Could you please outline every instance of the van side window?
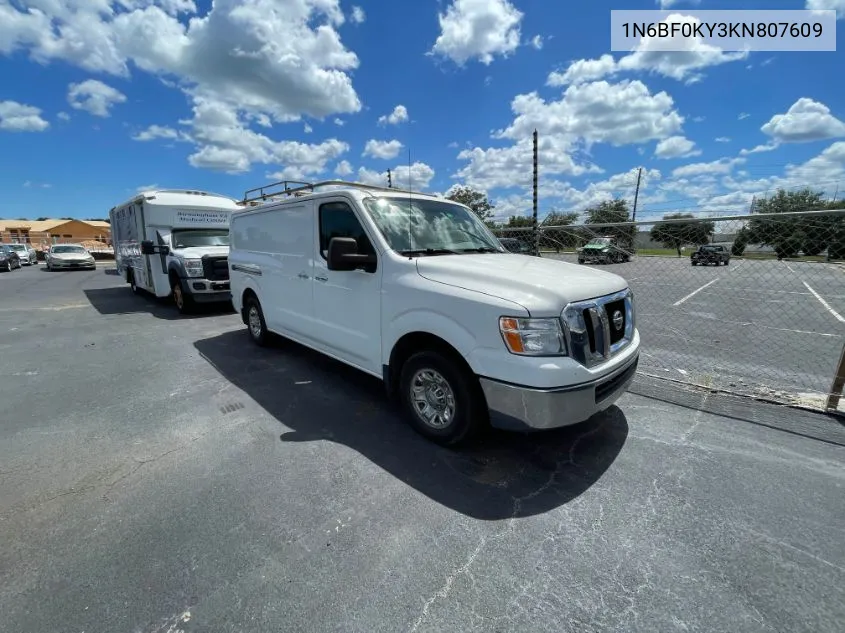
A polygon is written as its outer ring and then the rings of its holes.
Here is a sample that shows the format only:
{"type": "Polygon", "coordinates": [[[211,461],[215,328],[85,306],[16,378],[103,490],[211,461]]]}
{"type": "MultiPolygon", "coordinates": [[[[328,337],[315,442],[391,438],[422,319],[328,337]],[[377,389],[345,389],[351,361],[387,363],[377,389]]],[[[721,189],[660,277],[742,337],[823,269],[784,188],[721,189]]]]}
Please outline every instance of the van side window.
{"type": "Polygon", "coordinates": [[[359,253],[364,254],[375,254],[374,249],[362,226],[349,205],[344,202],[329,202],[321,205],[319,209],[320,239],[320,250],[323,257],[327,257],[329,241],[335,237],[351,237],[357,241],[359,253]]]}

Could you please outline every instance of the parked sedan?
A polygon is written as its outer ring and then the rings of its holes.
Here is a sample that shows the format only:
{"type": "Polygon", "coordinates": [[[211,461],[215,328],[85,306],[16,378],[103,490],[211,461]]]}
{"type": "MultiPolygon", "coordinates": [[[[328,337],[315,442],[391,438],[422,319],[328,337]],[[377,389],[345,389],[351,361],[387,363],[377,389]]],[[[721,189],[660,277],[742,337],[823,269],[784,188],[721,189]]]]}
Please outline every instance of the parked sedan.
{"type": "Polygon", "coordinates": [[[8,244],[0,244],[0,270],[7,272],[11,272],[14,268],[21,268],[20,258],[16,252],[10,248],[8,244]]]}
{"type": "Polygon", "coordinates": [[[84,247],[73,244],[58,244],[52,246],[46,255],[46,266],[49,271],[75,268],[93,270],[96,268],[96,263],[94,258],[84,247]]]}
{"type": "Polygon", "coordinates": [[[14,243],[6,245],[18,254],[21,263],[28,266],[37,263],[37,258],[36,251],[32,247],[25,244],[14,243]]]}

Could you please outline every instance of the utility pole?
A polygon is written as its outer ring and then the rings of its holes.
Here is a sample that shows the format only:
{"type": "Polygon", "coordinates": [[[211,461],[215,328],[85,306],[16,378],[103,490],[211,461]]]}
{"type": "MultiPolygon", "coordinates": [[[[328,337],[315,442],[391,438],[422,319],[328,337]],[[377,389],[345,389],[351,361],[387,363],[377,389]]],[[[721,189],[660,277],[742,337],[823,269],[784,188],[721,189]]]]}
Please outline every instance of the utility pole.
{"type": "Polygon", "coordinates": [[[533,133],[533,220],[532,224],[533,236],[533,248],[535,256],[539,256],[539,247],[538,212],[538,134],[536,128],[533,133]]]}
{"type": "Polygon", "coordinates": [[[638,201],[638,197],[640,186],[642,170],[641,166],[638,170],[637,182],[636,186],[635,195],[633,206],[632,221],[636,221],[636,214],[638,201]]]}
{"type": "Polygon", "coordinates": [[[387,171],[388,188],[392,188],[392,178],[391,171],[389,168],[387,171]]]}

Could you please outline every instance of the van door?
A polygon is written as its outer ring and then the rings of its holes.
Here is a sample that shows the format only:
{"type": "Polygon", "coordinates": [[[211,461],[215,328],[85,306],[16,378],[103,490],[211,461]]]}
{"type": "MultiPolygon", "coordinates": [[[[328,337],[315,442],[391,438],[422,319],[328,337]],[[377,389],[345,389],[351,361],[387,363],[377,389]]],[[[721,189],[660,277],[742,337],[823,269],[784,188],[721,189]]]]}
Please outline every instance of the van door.
{"type": "Polygon", "coordinates": [[[296,205],[285,205],[254,216],[259,219],[253,241],[267,250],[257,259],[262,271],[262,289],[265,293],[260,297],[268,328],[281,334],[290,333],[296,338],[311,338],[313,331],[313,315],[312,274],[314,233],[315,229],[314,206],[311,201],[296,205]]]}
{"type": "Polygon", "coordinates": [[[320,201],[317,216],[315,248],[319,251],[314,259],[314,325],[319,335],[319,344],[324,351],[368,371],[381,375],[381,266],[379,261],[374,271],[329,271],[327,265],[328,244],[331,237],[351,237],[357,240],[360,253],[375,253],[371,237],[367,234],[354,209],[346,200],[320,201]]]}

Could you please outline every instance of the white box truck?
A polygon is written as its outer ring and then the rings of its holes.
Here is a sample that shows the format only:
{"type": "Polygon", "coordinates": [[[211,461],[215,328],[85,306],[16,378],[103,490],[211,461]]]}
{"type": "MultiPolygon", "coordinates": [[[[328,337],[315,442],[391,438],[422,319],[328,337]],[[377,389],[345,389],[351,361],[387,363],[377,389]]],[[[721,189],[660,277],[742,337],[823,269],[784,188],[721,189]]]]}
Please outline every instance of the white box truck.
{"type": "Polygon", "coordinates": [[[296,341],[383,380],[389,394],[401,402],[413,427],[430,439],[450,446],[464,441],[488,424],[508,430],[543,430],[582,422],[616,402],[634,378],[639,358],[640,338],[635,322],[633,295],[626,281],[618,275],[557,260],[510,253],[467,206],[433,196],[336,180],[285,190],[286,199],[268,202],[232,215],[230,260],[232,300],[255,344],[264,345],[271,332],[296,341]]]}
{"type": "Polygon", "coordinates": [[[126,280],[133,292],[146,291],[158,297],[172,297],[180,313],[188,313],[199,303],[227,302],[231,300],[228,265],[230,220],[232,213],[242,209],[237,201],[221,195],[191,190],[159,190],[144,192],[111,209],[109,214],[117,271],[126,280]]]}

